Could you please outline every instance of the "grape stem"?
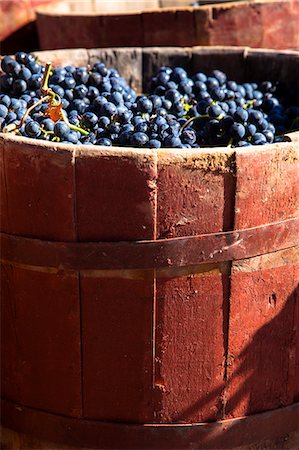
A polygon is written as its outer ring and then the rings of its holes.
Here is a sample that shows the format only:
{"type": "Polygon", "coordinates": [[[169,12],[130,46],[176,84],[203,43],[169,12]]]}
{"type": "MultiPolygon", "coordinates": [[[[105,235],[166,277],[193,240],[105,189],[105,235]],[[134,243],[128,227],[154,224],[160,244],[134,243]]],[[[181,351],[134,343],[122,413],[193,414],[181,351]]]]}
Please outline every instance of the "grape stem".
{"type": "Polygon", "coordinates": [[[201,118],[207,118],[210,116],[206,114],[207,115],[203,115],[192,117],[185,122],[182,126],[180,131],[182,132],[190,123],[201,118]]]}
{"type": "Polygon", "coordinates": [[[12,124],[10,124],[2,131],[7,132],[11,132],[17,130],[22,127],[22,126],[26,120],[26,119],[32,110],[36,108],[36,106],[37,106],[45,101],[50,99],[50,97],[48,94],[40,99],[27,109],[18,125],[14,123],[12,124]]]}
{"type": "Polygon", "coordinates": [[[80,127],[74,125],[69,122],[64,112],[65,111],[61,111],[61,113],[63,121],[67,123],[71,130],[78,131],[82,134],[84,135],[88,135],[89,133],[89,132],[85,130],[80,127]]]}
{"type": "Polygon", "coordinates": [[[52,67],[52,63],[51,62],[47,62],[46,64],[44,73],[41,85],[41,93],[43,94],[50,95],[54,100],[55,94],[48,86],[48,83],[52,67]]]}
{"type": "Polygon", "coordinates": [[[231,148],[233,143],[233,138],[231,138],[228,143],[227,148],[231,148]]]}
{"type": "MultiPolygon", "coordinates": [[[[41,92],[49,95],[51,103],[55,102],[55,96],[58,99],[57,106],[61,104],[62,102],[60,96],[57,94],[50,88],[48,86],[49,77],[51,72],[52,67],[52,63],[47,61],[41,87],[41,92]]],[[[69,122],[66,115],[63,110],[62,112],[61,110],[61,114],[63,121],[67,123],[71,130],[78,131],[82,134],[84,135],[88,135],[89,133],[85,130],[70,123],[69,122]]]]}

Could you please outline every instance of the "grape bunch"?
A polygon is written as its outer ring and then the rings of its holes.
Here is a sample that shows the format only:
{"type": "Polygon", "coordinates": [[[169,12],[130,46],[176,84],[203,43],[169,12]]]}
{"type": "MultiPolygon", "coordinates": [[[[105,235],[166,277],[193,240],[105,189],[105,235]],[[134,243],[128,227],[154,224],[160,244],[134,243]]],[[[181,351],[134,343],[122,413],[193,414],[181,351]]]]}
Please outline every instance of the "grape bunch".
{"type": "Polygon", "coordinates": [[[0,92],[0,131],[6,132],[11,131],[26,137],[70,144],[156,148],[164,147],[181,148],[195,148],[209,146],[219,146],[240,147],[270,143],[285,140],[284,136],[287,132],[298,129],[299,106],[291,104],[296,95],[281,84],[268,81],[260,83],[241,83],[231,80],[220,70],[213,70],[209,75],[199,72],[190,77],[184,68],[178,67],[173,68],[162,66],[151,81],[150,93],[139,96],[120,75],[116,69],[106,67],[104,63],[98,62],[91,67],[76,67],[69,65],[62,67],[55,67],[51,72],[32,55],[19,51],[14,58],[6,55],[1,61],[0,92]]]}

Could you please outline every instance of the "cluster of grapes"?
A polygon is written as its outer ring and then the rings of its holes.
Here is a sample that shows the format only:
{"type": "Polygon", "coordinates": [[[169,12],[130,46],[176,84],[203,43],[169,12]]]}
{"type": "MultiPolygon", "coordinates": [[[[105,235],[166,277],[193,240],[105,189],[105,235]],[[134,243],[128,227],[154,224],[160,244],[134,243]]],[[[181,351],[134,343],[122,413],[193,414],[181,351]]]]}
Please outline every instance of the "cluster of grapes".
{"type": "Polygon", "coordinates": [[[99,62],[88,68],[69,65],[65,67],[56,67],[51,73],[47,90],[55,100],[54,104],[60,108],[60,113],[53,116],[50,112],[49,101],[40,101],[43,94],[42,85],[45,75],[45,68],[30,54],[19,52],[14,57],[6,56],[1,60],[0,93],[0,131],[7,131],[10,125],[15,123],[16,133],[28,137],[58,142],[77,144],[93,144],[105,146],[123,146],[157,148],[163,147],[186,148],[205,146],[231,146],[235,147],[266,144],[282,140],[285,133],[298,128],[299,106],[291,106],[284,93],[284,103],[278,99],[279,88],[270,82],[238,84],[234,81],[229,81],[223,71],[215,70],[208,76],[203,73],[196,73],[191,79],[182,67],[162,67],[153,79],[149,95],[137,95],[115,69],[108,69],[103,63],[99,62]]]}

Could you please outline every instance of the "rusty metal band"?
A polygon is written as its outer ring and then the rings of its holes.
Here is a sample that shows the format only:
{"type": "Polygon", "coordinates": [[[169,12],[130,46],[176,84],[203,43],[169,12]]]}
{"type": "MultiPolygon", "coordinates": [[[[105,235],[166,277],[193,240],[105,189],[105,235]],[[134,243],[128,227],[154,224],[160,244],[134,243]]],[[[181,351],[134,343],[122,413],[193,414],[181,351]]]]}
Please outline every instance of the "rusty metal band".
{"type": "Polygon", "coordinates": [[[126,424],[67,417],[29,408],[4,400],[2,400],[2,425],[19,433],[25,433],[45,441],[73,446],[77,448],[134,449],[176,449],[193,448],[200,449],[233,448],[241,446],[247,446],[266,440],[274,444],[276,439],[285,437],[289,433],[299,431],[299,402],[286,407],[248,416],[209,423],[179,424],[126,424]]]}
{"type": "Polygon", "coordinates": [[[82,270],[155,269],[171,267],[178,267],[225,262],[245,259],[297,246],[299,242],[299,218],[293,218],[248,229],[167,239],[155,240],[109,242],[63,242],[34,239],[1,233],[1,260],[32,266],[60,268],[62,270],[82,270]]]}

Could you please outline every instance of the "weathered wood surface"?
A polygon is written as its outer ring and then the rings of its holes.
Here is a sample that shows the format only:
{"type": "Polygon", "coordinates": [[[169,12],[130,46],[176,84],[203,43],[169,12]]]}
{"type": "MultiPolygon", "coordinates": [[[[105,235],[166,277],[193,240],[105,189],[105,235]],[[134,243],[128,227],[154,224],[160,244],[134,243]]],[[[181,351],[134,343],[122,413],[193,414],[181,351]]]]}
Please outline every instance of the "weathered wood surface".
{"type": "Polygon", "coordinates": [[[86,48],[120,46],[184,46],[207,45],[228,45],[273,48],[278,49],[299,48],[299,31],[298,27],[299,13],[299,0],[280,1],[276,0],[249,1],[212,4],[196,7],[190,7],[191,1],[164,2],[165,8],[156,8],[148,9],[142,8],[142,3],[125,14],[120,11],[108,12],[96,8],[84,7],[84,14],[77,11],[70,13],[55,9],[39,9],[37,16],[37,22],[41,47],[42,49],[71,48],[82,46],[86,48]],[[64,26],[71,21],[72,27],[64,26]]]}
{"type": "MultiPolygon", "coordinates": [[[[138,436],[154,448],[167,448],[169,442],[178,448],[212,448],[229,437],[231,432],[216,421],[247,415],[252,421],[245,434],[247,446],[267,437],[277,439],[295,430],[298,423],[296,404],[299,394],[298,280],[299,275],[295,228],[293,237],[286,224],[294,223],[299,209],[298,133],[290,133],[292,142],[241,149],[199,149],[193,153],[169,149],[145,150],[64,145],[0,135],[2,206],[2,231],[12,246],[4,245],[5,258],[2,271],[3,315],[2,340],[4,360],[2,371],[6,413],[5,426],[30,434],[46,429],[48,434],[39,436],[48,441],[73,442],[71,436],[79,440],[74,444],[92,447],[101,432],[104,442],[118,442],[118,447],[136,448],[138,436]],[[90,249],[90,260],[95,262],[91,240],[112,248],[119,244],[120,248],[155,246],[160,242],[164,252],[161,266],[151,266],[149,256],[142,265],[121,266],[117,259],[114,266],[65,267],[62,259],[42,260],[37,248],[57,248],[60,256],[73,245],[90,249]],[[191,250],[171,256],[166,242],[192,242],[198,235],[203,239],[225,239],[227,248],[239,250],[228,254],[222,244],[223,257],[212,261],[208,251],[196,260],[191,250]],[[254,253],[246,253],[245,228],[270,229],[276,224],[280,224],[266,246],[262,239],[250,242],[256,246],[254,253]],[[286,418],[264,426],[252,414],[275,409],[286,418]],[[210,428],[193,428],[187,424],[214,421],[218,442],[210,428]],[[157,428],[143,427],[144,423],[157,424],[157,428]]],[[[120,54],[119,70],[135,55],[139,62],[132,79],[141,86],[142,71],[154,71],[158,65],[179,61],[191,70],[240,68],[239,79],[254,79],[254,59],[268,58],[267,71],[272,67],[271,77],[284,79],[299,61],[299,53],[226,48],[209,48],[161,49],[130,50],[126,58],[123,50],[56,51],[53,60],[70,61],[73,55],[79,65],[102,55],[117,63],[120,54]]],[[[234,446],[245,445],[237,425],[234,446]]],[[[136,262],[143,260],[143,254],[136,251],[136,262]]],[[[39,58],[50,58],[48,52],[39,58]]]]}

